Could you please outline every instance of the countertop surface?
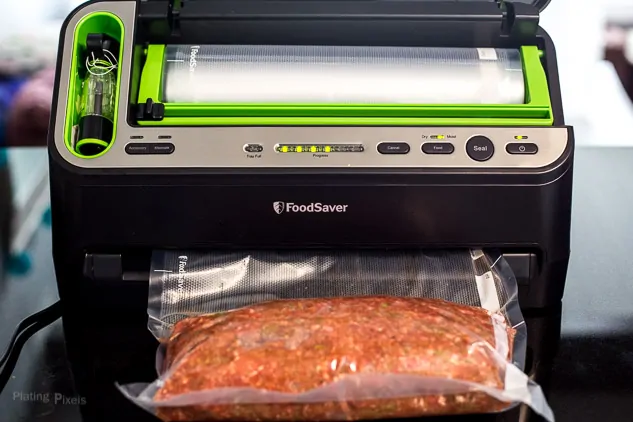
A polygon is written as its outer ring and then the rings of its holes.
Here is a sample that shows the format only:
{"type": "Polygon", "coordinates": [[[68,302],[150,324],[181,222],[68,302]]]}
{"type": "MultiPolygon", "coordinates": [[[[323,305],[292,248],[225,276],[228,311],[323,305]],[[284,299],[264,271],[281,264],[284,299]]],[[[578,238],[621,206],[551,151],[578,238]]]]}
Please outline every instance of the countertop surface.
{"type": "MultiPolygon", "coordinates": [[[[559,422],[606,420],[612,422],[631,421],[633,406],[633,325],[633,218],[633,148],[581,148],[576,153],[572,240],[572,254],[563,308],[563,337],[554,370],[550,402],[559,422]]],[[[79,415],[76,403],[82,399],[73,396],[64,350],[61,324],[57,322],[34,336],[25,347],[13,377],[0,397],[0,422],[45,421],[79,422],[79,415]]],[[[25,277],[9,277],[0,281],[0,309],[3,319],[0,329],[0,348],[4,348],[19,321],[58,300],[51,255],[50,230],[44,226],[38,232],[31,246],[34,268],[25,277]]]]}

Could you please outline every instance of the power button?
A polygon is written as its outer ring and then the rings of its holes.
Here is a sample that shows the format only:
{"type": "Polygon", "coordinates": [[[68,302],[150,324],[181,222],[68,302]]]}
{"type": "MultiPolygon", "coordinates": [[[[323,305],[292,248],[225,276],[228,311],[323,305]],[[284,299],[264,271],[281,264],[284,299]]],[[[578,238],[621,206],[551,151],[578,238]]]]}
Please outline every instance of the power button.
{"type": "Polygon", "coordinates": [[[538,146],[533,143],[509,143],[506,147],[507,153],[512,154],[521,154],[532,155],[538,153],[538,146]]]}

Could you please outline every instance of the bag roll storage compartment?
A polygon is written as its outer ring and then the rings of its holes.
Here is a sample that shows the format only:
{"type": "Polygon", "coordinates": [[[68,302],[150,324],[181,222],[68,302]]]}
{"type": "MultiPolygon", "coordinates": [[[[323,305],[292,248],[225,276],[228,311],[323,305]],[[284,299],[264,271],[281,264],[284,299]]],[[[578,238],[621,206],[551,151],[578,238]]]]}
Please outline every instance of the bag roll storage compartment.
{"type": "Polygon", "coordinates": [[[346,46],[163,45],[148,45],[142,66],[138,94],[138,104],[156,103],[165,108],[162,115],[153,119],[139,115],[138,124],[163,126],[232,125],[347,125],[351,124],[384,125],[450,124],[461,125],[552,125],[552,116],[547,80],[540,59],[541,53],[536,46],[525,46],[518,49],[346,46]]]}
{"type": "Polygon", "coordinates": [[[273,104],[417,104],[522,104],[524,100],[524,84],[519,50],[510,49],[457,49],[389,47],[296,46],[166,45],[164,54],[162,101],[166,103],[273,104]]]}

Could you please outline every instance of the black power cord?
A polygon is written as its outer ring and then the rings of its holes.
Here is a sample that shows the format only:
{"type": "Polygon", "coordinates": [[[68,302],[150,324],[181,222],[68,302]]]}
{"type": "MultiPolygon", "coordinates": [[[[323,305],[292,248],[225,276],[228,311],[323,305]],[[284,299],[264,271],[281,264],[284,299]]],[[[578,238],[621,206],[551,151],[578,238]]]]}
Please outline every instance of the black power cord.
{"type": "Polygon", "coordinates": [[[12,375],[23,347],[30,337],[34,334],[52,323],[61,317],[61,302],[57,301],[56,303],[28,317],[19,323],[13,335],[5,352],[0,359],[0,394],[1,394],[12,375]]]}

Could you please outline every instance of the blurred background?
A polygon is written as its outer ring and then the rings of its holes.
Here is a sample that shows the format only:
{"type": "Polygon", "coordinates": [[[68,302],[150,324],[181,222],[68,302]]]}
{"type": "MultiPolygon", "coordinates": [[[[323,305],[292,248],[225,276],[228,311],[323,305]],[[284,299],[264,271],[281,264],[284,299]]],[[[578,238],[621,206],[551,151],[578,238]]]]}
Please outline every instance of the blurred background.
{"type": "MultiPolygon", "coordinates": [[[[564,420],[626,420],[608,412],[619,403],[630,407],[631,393],[619,392],[598,403],[609,388],[619,388],[616,378],[625,374],[633,378],[633,349],[630,326],[633,297],[630,275],[633,262],[628,253],[633,230],[629,212],[633,189],[629,184],[633,173],[633,116],[633,0],[553,0],[542,16],[541,24],[551,35],[556,46],[566,121],[575,128],[578,149],[575,185],[572,259],[563,315],[563,341],[558,371],[567,374],[558,385],[557,398],[551,403],[564,420]],[[602,412],[587,419],[587,409],[574,414],[579,398],[576,390],[587,387],[582,399],[599,406],[602,412]],[[600,361],[605,359],[618,363],[599,369],[600,361]],[[613,242],[620,256],[610,253],[613,242]]],[[[46,138],[59,32],[64,18],[81,0],[18,0],[0,13],[0,239],[0,315],[5,323],[0,325],[0,349],[7,342],[16,324],[22,319],[56,300],[56,288],[50,247],[46,138]]],[[[49,332],[36,335],[25,349],[15,375],[15,382],[30,390],[53,389],[67,391],[62,340],[49,332]]],[[[52,409],[52,404],[34,403],[20,407],[9,397],[0,398],[0,420],[74,420],[70,417],[59,418],[59,411],[76,412],[70,409],[52,409]]],[[[54,329],[61,333],[59,323],[54,329]]]]}

